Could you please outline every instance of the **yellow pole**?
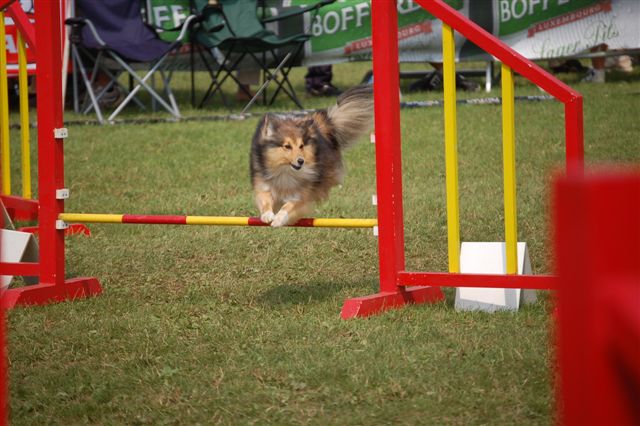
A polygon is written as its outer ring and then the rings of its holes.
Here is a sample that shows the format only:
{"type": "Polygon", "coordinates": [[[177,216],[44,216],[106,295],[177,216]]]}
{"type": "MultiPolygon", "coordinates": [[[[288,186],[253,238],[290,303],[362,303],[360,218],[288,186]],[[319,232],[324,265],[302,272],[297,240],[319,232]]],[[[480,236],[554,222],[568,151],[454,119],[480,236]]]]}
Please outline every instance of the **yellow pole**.
{"type": "Polygon", "coordinates": [[[338,218],[315,218],[313,221],[313,227],[319,227],[342,228],[372,228],[377,226],[377,219],[360,219],[338,218]]]}
{"type": "Polygon", "coordinates": [[[9,127],[9,114],[8,93],[7,68],[5,22],[5,16],[4,12],[0,12],[0,150],[2,173],[2,193],[6,195],[11,195],[11,189],[10,154],[9,127]]]}
{"type": "Polygon", "coordinates": [[[450,26],[443,23],[443,63],[444,97],[445,149],[447,213],[448,241],[448,250],[449,272],[454,273],[460,272],[460,247],[459,214],[458,175],[457,140],[456,105],[455,56],[455,46],[454,31],[450,26]]]}
{"type": "Polygon", "coordinates": [[[191,225],[207,225],[230,226],[247,226],[249,221],[248,217],[227,217],[205,216],[186,216],[186,224],[191,225]]]}
{"type": "Polygon", "coordinates": [[[30,199],[32,195],[31,188],[30,150],[29,108],[28,87],[28,80],[27,63],[25,43],[19,31],[17,36],[18,50],[19,80],[20,115],[21,133],[22,173],[22,196],[27,199],[30,199]]]}
{"type": "Polygon", "coordinates": [[[122,223],[123,218],[123,214],[92,214],[62,213],[59,215],[59,219],[67,222],[90,223],[122,223]]]}
{"type": "Polygon", "coordinates": [[[502,114],[503,136],[503,158],[504,192],[505,231],[506,253],[506,270],[507,274],[517,274],[517,214],[516,181],[515,136],[514,93],[513,71],[509,66],[502,64],[501,80],[502,92],[502,114]]]}

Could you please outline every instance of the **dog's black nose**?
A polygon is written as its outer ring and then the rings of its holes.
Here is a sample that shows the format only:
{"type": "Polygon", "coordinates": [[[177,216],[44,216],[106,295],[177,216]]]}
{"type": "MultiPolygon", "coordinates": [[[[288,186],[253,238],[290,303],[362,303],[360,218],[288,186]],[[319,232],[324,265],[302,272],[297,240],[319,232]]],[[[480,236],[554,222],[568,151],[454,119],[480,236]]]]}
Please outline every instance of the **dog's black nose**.
{"type": "Polygon", "coordinates": [[[302,157],[298,157],[300,158],[297,158],[297,161],[298,165],[302,166],[304,163],[304,159],[302,157]]]}

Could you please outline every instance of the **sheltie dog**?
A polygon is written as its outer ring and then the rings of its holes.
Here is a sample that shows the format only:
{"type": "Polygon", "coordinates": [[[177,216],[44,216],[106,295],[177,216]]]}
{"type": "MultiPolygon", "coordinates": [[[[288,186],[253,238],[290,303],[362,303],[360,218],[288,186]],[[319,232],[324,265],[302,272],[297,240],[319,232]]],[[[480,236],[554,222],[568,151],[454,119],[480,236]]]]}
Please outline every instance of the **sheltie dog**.
{"type": "Polygon", "coordinates": [[[259,122],[252,141],[250,157],[250,175],[261,220],[275,228],[295,223],[302,217],[311,213],[315,204],[326,200],[332,187],[341,184],[345,171],[342,159],[342,151],[353,145],[363,136],[370,132],[373,124],[373,94],[371,86],[357,86],[346,91],[338,97],[336,104],[325,110],[321,110],[301,116],[290,114],[279,115],[268,113],[259,122]]]}

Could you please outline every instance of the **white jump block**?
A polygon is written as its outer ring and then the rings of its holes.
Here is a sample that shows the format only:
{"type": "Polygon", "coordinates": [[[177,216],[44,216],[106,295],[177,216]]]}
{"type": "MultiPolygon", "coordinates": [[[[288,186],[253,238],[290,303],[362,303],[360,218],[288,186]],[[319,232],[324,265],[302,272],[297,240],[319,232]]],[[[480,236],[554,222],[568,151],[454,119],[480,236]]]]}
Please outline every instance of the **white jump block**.
{"type": "MultiPolygon", "coordinates": [[[[2,262],[16,263],[17,262],[34,262],[38,260],[38,249],[36,241],[34,237],[31,233],[23,232],[7,229],[0,229],[0,258],[2,262]]],[[[0,278],[0,290],[4,290],[10,285],[13,278],[12,276],[2,275],[0,278]]],[[[29,277],[25,277],[26,283],[34,283],[34,279],[29,279],[29,277]]],[[[36,277],[35,282],[38,282],[36,277]]]]}
{"type": "MultiPolygon", "coordinates": [[[[455,310],[479,310],[489,312],[493,312],[497,310],[518,310],[521,303],[532,303],[536,301],[536,290],[518,289],[488,288],[462,288],[456,288],[455,310]]],[[[460,273],[506,274],[506,244],[502,242],[463,242],[461,246],[460,259],[460,273]]],[[[517,242],[517,273],[528,275],[532,273],[526,242],[517,242]]]]}

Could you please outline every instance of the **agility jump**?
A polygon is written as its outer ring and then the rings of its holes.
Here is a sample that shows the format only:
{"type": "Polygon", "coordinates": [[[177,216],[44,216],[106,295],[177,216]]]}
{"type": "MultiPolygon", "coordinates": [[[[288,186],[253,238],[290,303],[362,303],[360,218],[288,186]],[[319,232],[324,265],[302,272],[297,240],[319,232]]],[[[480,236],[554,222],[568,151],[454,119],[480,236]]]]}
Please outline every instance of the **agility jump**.
{"type": "MultiPolygon", "coordinates": [[[[59,215],[59,219],[67,223],[90,223],[135,224],[180,225],[234,226],[262,226],[267,227],[271,225],[261,221],[259,217],[199,216],[150,215],[114,214],[98,214],[64,213],[59,215]]],[[[377,224],[377,219],[333,218],[303,218],[288,227],[343,228],[374,228],[377,224]]]]}
{"type": "MultiPolygon", "coordinates": [[[[378,227],[379,254],[379,292],[373,295],[346,300],[341,313],[342,318],[362,317],[411,303],[437,302],[445,299],[440,287],[486,287],[552,289],[557,287],[556,276],[516,275],[515,270],[517,225],[516,221],[514,109],[513,72],[530,80],[565,105],[566,168],[569,174],[581,174],[583,166],[582,96],[508,47],[440,0],[416,0],[418,4],[443,22],[443,42],[445,110],[445,138],[449,272],[421,272],[407,271],[405,266],[400,129],[397,8],[395,2],[384,0],[372,0],[373,71],[375,84],[376,164],[377,219],[307,219],[294,225],[310,227],[378,227]],[[459,274],[459,237],[455,76],[455,55],[454,30],[502,62],[504,175],[505,189],[505,235],[508,262],[507,275],[459,274]]],[[[38,92],[49,96],[38,96],[38,177],[40,198],[37,202],[40,261],[36,263],[4,263],[5,274],[39,276],[39,284],[8,290],[3,301],[7,307],[22,304],[41,304],[95,295],[103,291],[97,278],[65,279],[64,230],[70,222],[97,223],[129,223],[237,226],[262,226],[256,218],[201,217],[195,216],[105,215],[64,213],[64,201],[68,194],[64,182],[64,166],[63,145],[68,132],[63,128],[61,86],[61,25],[59,5],[54,2],[36,0],[37,38],[37,74],[38,92]]],[[[24,201],[15,197],[17,205],[24,201]]]]}

